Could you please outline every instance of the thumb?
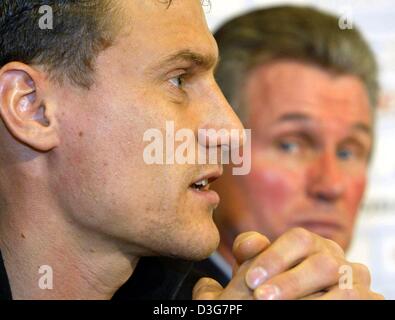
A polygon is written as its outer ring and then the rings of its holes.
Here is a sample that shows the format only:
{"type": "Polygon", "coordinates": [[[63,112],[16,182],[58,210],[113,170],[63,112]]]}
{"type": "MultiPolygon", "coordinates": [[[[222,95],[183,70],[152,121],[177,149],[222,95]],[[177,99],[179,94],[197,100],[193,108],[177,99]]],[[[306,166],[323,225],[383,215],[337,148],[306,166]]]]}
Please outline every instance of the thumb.
{"type": "Polygon", "coordinates": [[[195,285],[194,287],[192,297],[193,295],[193,300],[216,300],[222,293],[224,289],[223,288],[216,280],[209,278],[201,278],[195,285]]]}
{"type": "Polygon", "coordinates": [[[261,234],[257,232],[252,231],[243,233],[236,237],[233,246],[232,251],[238,265],[242,264],[248,260],[252,259],[270,246],[270,242],[268,238],[261,234]]]}

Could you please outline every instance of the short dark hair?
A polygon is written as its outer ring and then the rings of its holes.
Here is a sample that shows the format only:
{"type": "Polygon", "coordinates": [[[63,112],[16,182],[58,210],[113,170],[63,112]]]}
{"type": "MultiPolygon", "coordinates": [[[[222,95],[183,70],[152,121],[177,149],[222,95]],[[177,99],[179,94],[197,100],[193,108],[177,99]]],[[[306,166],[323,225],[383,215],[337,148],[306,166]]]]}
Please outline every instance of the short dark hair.
{"type": "Polygon", "coordinates": [[[245,119],[247,111],[243,109],[242,92],[248,72],[258,65],[266,63],[276,59],[296,59],[305,62],[319,65],[329,70],[342,74],[351,74],[360,78],[366,88],[372,108],[376,107],[378,92],[377,66],[374,56],[368,44],[354,25],[352,29],[341,30],[339,26],[339,18],[311,7],[285,6],[278,6],[258,10],[239,16],[225,23],[215,34],[221,56],[216,75],[217,80],[225,95],[241,118],[245,119]]]}
{"type": "Polygon", "coordinates": [[[42,65],[52,78],[61,81],[68,79],[74,85],[89,88],[93,81],[94,59],[98,53],[111,45],[115,36],[111,26],[114,20],[111,16],[116,12],[115,4],[108,0],[1,0],[0,5],[0,68],[9,62],[16,61],[34,65],[42,65]],[[46,5],[53,9],[53,29],[40,29],[39,21],[44,15],[39,12],[40,7],[46,5]]]}

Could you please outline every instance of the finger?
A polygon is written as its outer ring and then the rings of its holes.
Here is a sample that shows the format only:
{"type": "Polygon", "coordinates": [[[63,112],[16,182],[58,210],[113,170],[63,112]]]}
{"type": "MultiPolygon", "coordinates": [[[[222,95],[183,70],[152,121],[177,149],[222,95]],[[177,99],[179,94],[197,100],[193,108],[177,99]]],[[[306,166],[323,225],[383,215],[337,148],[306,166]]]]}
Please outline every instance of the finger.
{"type": "Polygon", "coordinates": [[[325,239],[325,241],[327,248],[333,255],[343,258],[345,257],[345,253],[343,249],[339,244],[334,241],[330,239],[323,238],[321,239],[325,239]]]}
{"type": "Polygon", "coordinates": [[[239,269],[239,265],[238,263],[234,263],[232,266],[232,276],[236,274],[237,273],[239,269]]]}
{"type": "Polygon", "coordinates": [[[329,252],[332,248],[330,250],[327,240],[316,235],[302,228],[296,228],[287,232],[278,239],[252,262],[245,279],[248,286],[253,290],[269,279],[276,275],[286,271],[298,264],[307,257],[319,252],[329,252]]]}
{"type": "Polygon", "coordinates": [[[301,300],[315,300],[315,299],[320,297],[324,295],[325,293],[326,295],[326,291],[319,291],[319,292],[309,295],[300,299],[301,300]]]}
{"type": "Polygon", "coordinates": [[[322,291],[327,288],[338,284],[340,275],[338,271],[340,267],[346,263],[345,260],[334,256],[329,253],[318,253],[308,258],[295,267],[270,279],[262,285],[255,289],[254,294],[255,298],[261,300],[284,300],[299,299],[316,293],[322,291]]]}
{"type": "Polygon", "coordinates": [[[270,245],[270,241],[263,235],[257,232],[247,232],[240,235],[236,238],[234,242],[232,251],[234,256],[236,260],[239,265],[246,261],[255,257],[264,250],[270,245]]]}
{"type": "MultiPolygon", "coordinates": [[[[352,269],[352,273],[351,275],[353,278],[353,283],[360,284],[365,286],[369,288],[371,284],[371,277],[369,269],[364,265],[359,263],[352,263],[351,265],[352,269]]],[[[348,270],[344,270],[345,273],[348,270]]]]}
{"type": "Polygon", "coordinates": [[[364,286],[354,285],[352,289],[343,289],[338,287],[340,286],[333,287],[333,289],[328,292],[320,297],[313,300],[383,300],[385,299],[383,295],[373,292],[364,286]]]}
{"type": "Polygon", "coordinates": [[[220,294],[222,293],[223,289],[223,288],[216,280],[209,278],[202,278],[195,284],[192,295],[193,296],[193,300],[212,300],[217,299],[220,294]]]}
{"type": "Polygon", "coordinates": [[[370,292],[373,298],[377,300],[382,300],[385,298],[381,295],[370,291],[369,290],[371,283],[371,278],[369,269],[365,265],[357,263],[353,263],[349,264],[341,265],[339,273],[341,274],[338,284],[318,293],[307,296],[302,299],[311,300],[321,297],[324,299],[329,296],[323,296],[328,292],[330,292],[336,289],[342,289],[347,288],[349,282],[351,284],[351,288],[354,288],[355,285],[361,287],[365,287],[365,291],[370,292]],[[351,279],[343,279],[342,280],[343,276],[351,276],[351,279]],[[349,268],[351,268],[351,273],[347,274],[345,273],[349,272],[349,268]]]}
{"type": "Polygon", "coordinates": [[[248,260],[240,266],[238,268],[233,274],[232,278],[224,290],[221,296],[221,299],[231,300],[235,299],[242,300],[250,300],[254,299],[252,290],[250,290],[245,281],[245,276],[250,264],[251,264],[251,260],[248,260]]]}

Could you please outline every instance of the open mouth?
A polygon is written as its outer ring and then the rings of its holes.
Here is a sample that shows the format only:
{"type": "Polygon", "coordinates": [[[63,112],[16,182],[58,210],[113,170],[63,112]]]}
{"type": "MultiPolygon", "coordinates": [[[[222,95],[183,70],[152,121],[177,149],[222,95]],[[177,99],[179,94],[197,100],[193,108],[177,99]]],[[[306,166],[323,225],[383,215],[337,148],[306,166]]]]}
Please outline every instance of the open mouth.
{"type": "Polygon", "coordinates": [[[210,189],[210,187],[211,183],[218,179],[220,177],[221,173],[213,173],[215,174],[207,175],[204,177],[200,178],[191,184],[190,187],[191,189],[202,192],[211,190],[210,189]]]}
{"type": "Polygon", "coordinates": [[[198,201],[202,201],[202,203],[208,203],[212,205],[214,209],[217,207],[220,201],[220,198],[216,191],[210,190],[210,184],[219,178],[222,174],[222,170],[218,171],[200,177],[190,184],[189,188],[193,193],[198,201]]]}
{"type": "Polygon", "coordinates": [[[207,178],[198,181],[192,184],[191,185],[190,187],[195,190],[200,191],[209,191],[210,189],[210,183],[217,179],[218,178],[208,179],[207,178]]]}
{"type": "Polygon", "coordinates": [[[208,179],[204,179],[202,180],[192,184],[191,187],[192,188],[198,191],[204,191],[209,190],[209,183],[208,179]]]}

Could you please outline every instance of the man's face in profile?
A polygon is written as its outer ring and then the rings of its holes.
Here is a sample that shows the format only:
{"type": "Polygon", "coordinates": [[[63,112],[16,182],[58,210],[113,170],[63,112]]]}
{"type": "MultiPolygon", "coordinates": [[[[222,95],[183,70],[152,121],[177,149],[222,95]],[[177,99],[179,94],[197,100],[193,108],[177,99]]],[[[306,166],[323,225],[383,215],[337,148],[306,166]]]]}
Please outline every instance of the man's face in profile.
{"type": "MultiPolygon", "coordinates": [[[[240,200],[243,205],[230,217],[232,226],[239,232],[246,230],[258,230],[273,240],[292,227],[302,227],[336,241],[345,249],[349,245],[356,216],[365,189],[368,161],[372,146],[372,119],[367,92],[361,81],[353,76],[335,74],[316,66],[294,61],[279,60],[255,68],[248,77],[244,93],[244,101],[249,114],[247,127],[252,129],[252,169],[249,175],[235,178],[235,184],[241,186],[243,195],[240,200]]],[[[229,206],[236,201],[222,195],[224,206],[229,199],[229,206]]]]}
{"type": "Polygon", "coordinates": [[[113,46],[100,53],[96,61],[95,83],[89,91],[67,86],[55,89],[54,98],[60,102],[57,111],[62,144],[52,154],[54,168],[52,182],[53,193],[59,197],[60,203],[70,215],[70,222],[119,241],[119,245],[126,247],[132,254],[147,255],[157,253],[195,259],[208,256],[218,245],[218,232],[212,220],[212,212],[218,202],[191,188],[192,184],[206,176],[217,176],[222,172],[219,165],[147,165],[143,158],[144,147],[148,144],[143,142],[144,132],[155,127],[165,133],[165,121],[174,121],[175,129],[188,128],[196,132],[200,128],[212,128],[241,129],[241,125],[217,86],[213,74],[218,54],[216,44],[206,24],[200,0],[174,0],[169,7],[161,1],[152,0],[147,1],[120,1],[125,26],[113,46]]]}

